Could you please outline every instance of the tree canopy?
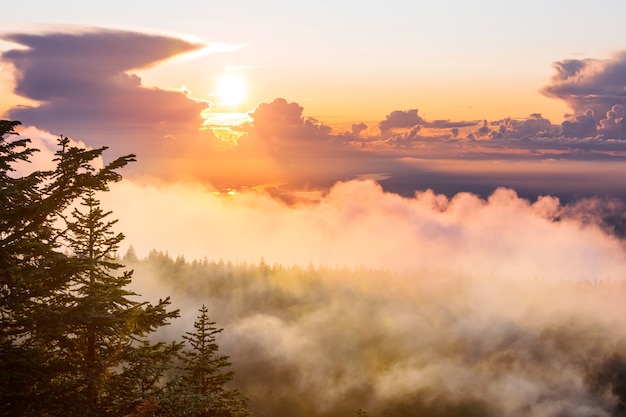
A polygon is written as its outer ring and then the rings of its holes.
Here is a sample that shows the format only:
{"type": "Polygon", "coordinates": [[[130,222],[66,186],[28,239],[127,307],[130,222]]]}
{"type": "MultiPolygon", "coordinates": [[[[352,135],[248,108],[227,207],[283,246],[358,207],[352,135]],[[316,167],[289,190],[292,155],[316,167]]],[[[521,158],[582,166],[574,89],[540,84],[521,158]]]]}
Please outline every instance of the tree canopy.
{"type": "Polygon", "coordinates": [[[111,212],[103,210],[97,197],[98,193],[108,191],[110,184],[122,179],[118,171],[136,159],[132,154],[120,157],[98,169],[97,163],[107,148],[89,149],[74,146],[68,137],[59,137],[53,169],[19,176],[16,165],[28,163],[37,149],[31,148],[29,140],[19,136],[15,130],[19,122],[2,120],[0,124],[0,250],[0,416],[112,416],[153,415],[170,416],[168,409],[174,391],[194,400],[193,404],[176,404],[184,416],[203,416],[197,405],[210,403],[212,410],[220,409],[220,416],[245,415],[245,409],[236,392],[224,389],[223,385],[232,379],[232,372],[219,373],[230,364],[223,358],[214,356],[218,346],[212,338],[216,331],[203,309],[199,319],[207,333],[186,335],[192,350],[181,353],[186,342],[153,341],[154,332],[178,316],[178,311],[169,309],[170,301],[167,297],[154,304],[140,300],[139,295],[129,290],[133,272],[125,269],[116,256],[124,235],[113,231],[117,220],[110,220],[111,212]],[[209,385],[199,384],[197,371],[211,380],[209,385]],[[185,372],[174,380],[167,374],[177,369],[185,372]],[[206,341],[208,350],[195,345],[196,337],[206,341]],[[206,358],[217,374],[203,368],[206,358]],[[242,405],[237,410],[231,404],[242,405]]]}

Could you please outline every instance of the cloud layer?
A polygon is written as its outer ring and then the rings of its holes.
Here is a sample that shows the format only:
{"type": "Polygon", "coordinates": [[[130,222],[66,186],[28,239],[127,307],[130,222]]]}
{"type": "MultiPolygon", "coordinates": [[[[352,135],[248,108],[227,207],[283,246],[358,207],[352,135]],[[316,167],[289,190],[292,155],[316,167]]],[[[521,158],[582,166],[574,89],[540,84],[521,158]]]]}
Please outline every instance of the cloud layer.
{"type": "Polygon", "coordinates": [[[203,49],[206,45],[168,36],[100,29],[81,32],[64,32],[37,34],[4,34],[2,39],[16,43],[24,47],[3,52],[2,59],[12,64],[16,72],[16,93],[40,103],[37,107],[20,107],[10,110],[9,117],[51,132],[69,136],[95,147],[106,145],[113,146],[118,153],[136,153],[143,157],[146,168],[167,154],[173,159],[188,151],[187,147],[193,144],[198,149],[199,129],[202,124],[201,111],[208,107],[208,103],[189,98],[185,92],[144,87],[139,77],[130,71],[152,66],[177,55],[203,49]]]}
{"type": "Polygon", "coordinates": [[[425,190],[408,199],[385,191],[373,181],[352,181],[338,184],[317,203],[287,205],[265,194],[251,192],[227,196],[214,194],[199,186],[144,187],[130,182],[119,183],[104,199],[120,219],[118,225],[142,257],[150,247],[192,259],[206,255],[210,261],[187,266],[152,254],[150,263],[134,264],[137,291],[152,296],[172,294],[174,305],[183,309],[183,319],[166,330],[170,338],[190,330],[195,307],[206,303],[213,319],[226,329],[219,343],[235,364],[237,386],[250,398],[251,409],[260,417],[288,412],[306,417],[351,415],[361,407],[373,416],[460,415],[555,417],[565,415],[588,416],[616,415],[622,390],[607,370],[626,364],[624,308],[626,257],[624,242],[615,236],[603,221],[607,213],[625,213],[622,206],[613,211],[605,201],[587,200],[566,207],[553,197],[543,197],[532,202],[518,197],[514,191],[501,188],[485,200],[465,192],[450,198],[425,190]]]}
{"type": "Polygon", "coordinates": [[[523,278],[615,279],[625,275],[624,253],[620,242],[607,236],[599,227],[591,225],[583,227],[579,222],[563,218],[563,209],[554,197],[543,197],[532,203],[517,196],[513,190],[498,189],[486,201],[470,193],[461,193],[450,199],[429,191],[417,193],[412,199],[385,192],[375,182],[363,180],[337,184],[318,203],[287,205],[263,193],[247,192],[224,197],[198,186],[176,185],[157,187],[125,182],[114,186],[112,192],[103,197],[109,207],[114,208],[120,219],[120,226],[136,249],[145,255],[150,248],[200,259],[205,256],[241,261],[254,262],[264,257],[269,263],[366,267],[398,270],[430,268],[454,268],[465,273],[475,270],[485,274],[523,278]],[[160,228],[150,227],[158,221],[160,228]]]}

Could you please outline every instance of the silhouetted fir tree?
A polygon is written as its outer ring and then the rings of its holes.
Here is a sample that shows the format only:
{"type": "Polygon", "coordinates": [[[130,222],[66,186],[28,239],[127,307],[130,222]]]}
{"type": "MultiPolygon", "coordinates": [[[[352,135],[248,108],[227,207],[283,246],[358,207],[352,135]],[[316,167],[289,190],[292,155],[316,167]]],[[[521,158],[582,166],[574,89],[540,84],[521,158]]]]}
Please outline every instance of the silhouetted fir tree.
{"type": "Polygon", "coordinates": [[[17,133],[13,130],[20,122],[0,121],[0,209],[2,213],[0,224],[0,374],[0,414],[14,416],[43,414],[46,410],[53,413],[63,408],[63,400],[69,400],[65,382],[56,377],[67,366],[57,354],[59,335],[63,333],[64,304],[62,295],[68,291],[68,281],[75,270],[75,264],[61,251],[64,231],[55,224],[62,212],[87,189],[103,189],[107,182],[116,178],[115,170],[132,160],[132,156],[120,158],[93,175],[85,176],[84,171],[94,159],[100,156],[104,148],[87,151],[68,147],[69,139],[59,139],[60,150],[56,155],[56,169],[51,171],[37,171],[25,176],[15,175],[15,164],[28,162],[36,150],[28,146],[29,140],[21,138],[10,141],[4,136],[17,133]]]}
{"type": "Polygon", "coordinates": [[[22,176],[15,174],[15,164],[28,162],[36,149],[30,148],[26,138],[7,139],[19,122],[0,121],[0,276],[0,416],[75,416],[122,415],[162,388],[159,380],[180,345],[151,344],[141,339],[178,313],[166,311],[167,299],[155,305],[134,301],[134,294],[125,289],[131,278],[131,272],[116,273],[122,267],[114,261],[113,255],[122,237],[111,232],[114,222],[105,221],[108,214],[100,209],[94,193],[108,190],[108,184],[122,179],[116,171],[135,159],[133,155],[124,156],[96,170],[93,165],[106,148],[88,150],[70,145],[69,139],[61,137],[54,161],[54,169],[22,176]],[[82,198],[83,211],[77,210],[68,218],[67,208],[82,198]]]}
{"type": "Polygon", "coordinates": [[[194,324],[195,331],[186,333],[183,337],[190,347],[182,352],[183,365],[180,369],[184,372],[170,387],[164,415],[170,416],[191,417],[240,417],[249,416],[245,400],[236,389],[230,389],[226,385],[234,379],[234,371],[228,369],[231,365],[228,356],[222,356],[217,353],[219,348],[215,336],[224,330],[216,328],[216,323],[209,320],[208,309],[203,305],[194,324]]]}
{"type": "Polygon", "coordinates": [[[139,262],[139,259],[135,250],[133,246],[132,245],[127,249],[126,253],[122,259],[124,263],[135,263],[139,262]]]}
{"type": "Polygon", "coordinates": [[[167,386],[169,377],[168,373],[174,368],[173,362],[182,348],[182,344],[173,343],[167,344],[162,342],[154,343],[145,340],[130,349],[126,353],[125,364],[122,371],[112,376],[110,386],[113,396],[111,409],[118,411],[114,415],[123,415],[128,412],[132,415],[143,415],[147,409],[151,409],[155,406],[160,409],[160,400],[164,395],[164,390],[167,386]]]}
{"type": "Polygon", "coordinates": [[[152,345],[140,339],[164,325],[170,319],[178,316],[178,311],[168,312],[169,298],[160,301],[156,306],[131,299],[138,295],[124,288],[131,283],[132,271],[117,272],[124,266],[117,262],[115,255],[124,236],[113,232],[112,228],[117,220],[106,220],[111,213],[103,211],[92,190],[88,190],[83,197],[81,203],[82,208],[75,208],[72,213],[73,219],[68,221],[68,232],[66,238],[79,269],[72,278],[72,291],[68,298],[71,315],[69,323],[70,335],[65,342],[66,355],[76,365],[70,372],[76,372],[77,382],[76,392],[84,402],[84,410],[92,416],[109,414],[118,415],[120,411],[129,411],[158,387],[165,368],[171,361],[172,355],[182,346],[160,344],[152,345]],[[126,401],[120,401],[120,396],[126,397],[126,401]]]}
{"type": "Polygon", "coordinates": [[[0,414],[5,415],[27,415],[34,407],[30,404],[43,396],[32,388],[39,383],[47,384],[46,371],[50,364],[45,358],[45,348],[36,345],[27,337],[34,326],[38,301],[48,295],[53,283],[45,284],[47,274],[40,271],[53,265],[48,259],[55,246],[43,237],[50,232],[49,226],[40,221],[36,228],[29,226],[38,214],[38,204],[42,198],[39,187],[43,174],[35,173],[25,177],[13,177],[14,165],[21,161],[27,161],[36,150],[29,147],[27,139],[8,140],[7,136],[18,134],[13,130],[20,123],[2,120],[0,124],[0,215],[0,414]],[[16,343],[22,339],[27,343],[16,343]]]}

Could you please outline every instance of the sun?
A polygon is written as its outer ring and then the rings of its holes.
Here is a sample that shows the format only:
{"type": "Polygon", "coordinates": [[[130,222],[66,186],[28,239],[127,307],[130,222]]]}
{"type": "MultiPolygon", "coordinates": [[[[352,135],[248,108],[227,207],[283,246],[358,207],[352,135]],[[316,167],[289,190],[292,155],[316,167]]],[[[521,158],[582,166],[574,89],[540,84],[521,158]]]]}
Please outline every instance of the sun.
{"type": "Polygon", "coordinates": [[[216,83],[216,94],[219,100],[219,104],[231,106],[236,106],[242,103],[246,97],[247,91],[246,85],[241,77],[234,75],[226,75],[218,79],[216,83]]]}

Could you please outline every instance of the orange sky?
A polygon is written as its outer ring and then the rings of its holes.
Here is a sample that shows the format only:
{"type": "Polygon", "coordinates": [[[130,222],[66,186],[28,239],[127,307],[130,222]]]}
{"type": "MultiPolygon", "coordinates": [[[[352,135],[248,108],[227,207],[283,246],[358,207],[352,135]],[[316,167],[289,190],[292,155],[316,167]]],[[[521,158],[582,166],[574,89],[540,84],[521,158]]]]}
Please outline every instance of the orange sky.
{"type": "MultiPolygon", "coordinates": [[[[287,191],[327,188],[337,181],[383,175],[386,188],[405,194],[435,186],[448,193],[462,191],[464,186],[485,193],[500,185],[522,187],[520,192],[538,191],[536,179],[524,185],[524,174],[509,168],[509,162],[526,161],[533,163],[561,159],[594,163],[619,162],[626,158],[625,105],[617,98],[624,87],[619,82],[626,54],[615,54],[601,59],[525,60],[511,54],[512,65],[497,54],[485,56],[485,45],[471,51],[456,47],[450,38],[444,41],[449,50],[429,49],[426,56],[395,44],[378,50],[382,58],[397,54],[398,61],[375,59],[361,43],[352,54],[338,55],[338,44],[328,44],[328,49],[298,49],[292,38],[280,38],[275,44],[296,49],[266,51],[256,43],[223,43],[159,31],[63,26],[4,33],[3,37],[1,110],[5,115],[54,134],[64,134],[93,146],[110,146],[116,154],[135,153],[141,163],[129,170],[130,175],[176,180],[199,180],[221,188],[267,188],[267,183],[287,191]],[[246,93],[241,104],[224,104],[219,94],[218,80],[225,76],[237,77],[246,93]],[[501,161],[502,171],[480,176],[471,164],[501,161]],[[434,168],[427,161],[451,161],[457,169],[434,168]]],[[[546,182],[558,193],[575,194],[575,190],[551,182],[551,170],[545,170],[546,182]]],[[[613,184],[595,173],[585,192],[593,193],[595,184],[613,184]]]]}

